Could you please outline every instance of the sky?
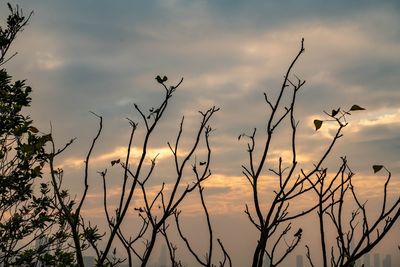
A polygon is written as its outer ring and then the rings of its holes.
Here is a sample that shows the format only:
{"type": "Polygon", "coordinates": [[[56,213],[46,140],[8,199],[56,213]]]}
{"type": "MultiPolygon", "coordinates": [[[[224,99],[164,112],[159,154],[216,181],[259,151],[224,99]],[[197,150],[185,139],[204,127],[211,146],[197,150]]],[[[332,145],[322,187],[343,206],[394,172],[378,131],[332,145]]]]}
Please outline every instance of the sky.
{"type": "MultiPolygon", "coordinates": [[[[172,177],[171,156],[166,143],[176,138],[181,117],[185,115],[184,147],[191,143],[200,118],[197,111],[216,106],[221,108],[210,122],[215,131],[211,134],[212,158],[211,169],[213,174],[205,186],[206,196],[216,231],[232,253],[236,266],[247,266],[256,242],[255,233],[243,212],[245,203],[251,203],[250,187],[242,174],[241,165],[247,162],[246,143],[236,140],[239,134],[252,132],[254,127],[258,127],[261,141],[268,114],[263,92],[275,97],[282,82],[285,71],[300,47],[300,40],[304,38],[305,52],[296,65],[293,73],[307,82],[298,96],[296,114],[300,124],[298,132],[299,160],[305,165],[314,163],[331,138],[332,128],[326,125],[319,132],[314,132],[313,119],[323,118],[323,112],[341,107],[345,109],[357,104],[365,108],[364,112],[354,113],[349,119],[349,124],[326,165],[334,168],[338,165],[340,156],[346,155],[358,182],[360,194],[373,206],[380,201],[385,175],[373,175],[371,165],[383,164],[393,173],[391,198],[398,196],[400,188],[400,1],[323,1],[311,0],[293,1],[185,0],[119,1],[64,1],[10,1],[20,5],[26,13],[34,12],[29,24],[16,41],[12,49],[19,52],[6,66],[15,79],[25,79],[33,88],[33,102],[29,112],[41,132],[49,132],[51,121],[54,137],[60,147],[72,137],[78,138],[57,162],[66,172],[65,185],[78,196],[82,187],[83,160],[99,124],[90,110],[104,117],[104,130],[93,154],[90,179],[91,189],[84,211],[87,217],[102,224],[104,217],[100,203],[102,195],[97,171],[110,168],[110,161],[124,156],[130,132],[126,116],[139,123],[139,129],[133,151],[139,151],[144,126],[133,107],[134,102],[145,110],[157,105],[163,98],[163,90],[153,77],[166,74],[171,85],[184,78],[182,85],[177,90],[151,142],[150,155],[160,154],[156,175],[150,184],[156,191],[163,175],[169,184],[168,175],[172,177]]],[[[182,212],[187,221],[188,232],[196,232],[204,227],[197,200],[194,196],[184,203],[182,212]]],[[[392,233],[376,251],[392,253],[394,263],[400,264],[400,255],[395,241],[400,239],[399,223],[392,233]]],[[[287,132],[283,129],[279,134],[271,161],[288,154],[284,137],[287,132]]],[[[119,176],[110,180],[110,201],[117,196],[120,187],[119,176]]],[[[0,11],[2,25],[7,13],[6,4],[2,1],[0,11]]],[[[304,254],[304,242],[294,254],[304,254]]],[[[270,192],[267,181],[264,188],[267,197],[270,192]]],[[[314,236],[304,231],[312,244],[314,236]]],[[[312,217],[300,222],[306,224],[312,217]]]]}

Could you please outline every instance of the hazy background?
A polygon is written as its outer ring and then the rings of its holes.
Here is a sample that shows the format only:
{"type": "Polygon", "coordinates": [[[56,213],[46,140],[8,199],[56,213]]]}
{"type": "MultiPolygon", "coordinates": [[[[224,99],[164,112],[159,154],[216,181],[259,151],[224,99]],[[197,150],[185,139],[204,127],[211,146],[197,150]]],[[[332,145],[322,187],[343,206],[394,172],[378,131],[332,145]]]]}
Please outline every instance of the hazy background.
{"type": "MultiPolygon", "coordinates": [[[[104,217],[101,202],[100,179],[96,172],[110,167],[109,161],[123,156],[129,135],[128,117],[140,122],[132,104],[136,103],[145,108],[158,104],[163,95],[163,89],[153,80],[156,75],[167,75],[173,84],[184,76],[184,82],[175,95],[152,141],[152,153],[161,153],[157,174],[152,182],[155,191],[161,180],[169,182],[171,156],[166,148],[167,141],[174,141],[181,116],[185,115],[187,144],[191,141],[193,130],[200,118],[197,112],[215,105],[221,108],[211,123],[216,130],[211,137],[213,151],[211,168],[214,174],[206,186],[207,202],[211,211],[216,235],[221,238],[232,255],[236,266],[248,266],[256,243],[255,232],[243,212],[245,203],[250,203],[250,188],[241,172],[240,165],[247,162],[246,144],[237,140],[238,135],[258,127],[260,135],[266,122],[267,107],[263,99],[262,92],[276,93],[288,65],[299,48],[301,37],[305,38],[305,52],[293,72],[307,81],[298,99],[297,117],[300,121],[299,136],[300,162],[310,165],[329,140],[330,132],[327,127],[316,133],[313,128],[312,119],[322,117],[322,111],[339,107],[348,108],[354,103],[368,109],[353,116],[329,163],[333,167],[339,163],[338,156],[347,155],[358,182],[360,194],[371,203],[379,200],[385,176],[372,174],[371,164],[383,164],[394,173],[391,195],[398,194],[400,187],[400,1],[394,1],[289,1],[258,1],[212,0],[194,1],[172,0],[143,1],[10,1],[21,6],[27,12],[34,10],[33,18],[12,48],[20,54],[5,66],[14,78],[26,79],[33,88],[33,103],[30,112],[37,126],[44,132],[48,132],[52,121],[54,135],[60,146],[74,136],[79,138],[58,162],[66,171],[65,183],[75,195],[81,191],[83,158],[97,129],[97,121],[88,111],[94,111],[104,117],[104,131],[94,153],[90,182],[92,186],[85,210],[87,216],[102,225],[104,217]]],[[[202,237],[205,227],[196,196],[188,199],[182,207],[186,230],[194,238],[202,237]]],[[[376,252],[391,253],[393,266],[400,265],[400,255],[397,247],[400,234],[398,225],[376,252]]],[[[318,236],[304,225],[312,226],[313,215],[298,223],[305,228],[304,240],[312,244],[318,236]]],[[[286,153],[284,130],[280,135],[274,154],[276,158],[286,153]]],[[[110,192],[118,192],[121,176],[110,177],[110,192]]],[[[7,14],[6,1],[0,5],[0,15],[3,25],[7,14]]],[[[304,254],[304,241],[294,254],[304,254]]],[[[141,144],[139,132],[135,147],[141,144]]],[[[206,239],[197,244],[200,250],[206,239]]],[[[286,266],[294,266],[291,258],[286,266]]],[[[298,208],[308,203],[298,203],[298,208]]]]}

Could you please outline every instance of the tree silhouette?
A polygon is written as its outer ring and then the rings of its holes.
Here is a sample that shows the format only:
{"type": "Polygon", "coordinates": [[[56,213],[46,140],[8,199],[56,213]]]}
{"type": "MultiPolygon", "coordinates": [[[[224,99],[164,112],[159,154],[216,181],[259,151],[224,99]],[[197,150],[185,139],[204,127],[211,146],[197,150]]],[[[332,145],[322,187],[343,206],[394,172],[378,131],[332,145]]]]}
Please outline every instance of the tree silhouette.
{"type": "MultiPolygon", "coordinates": [[[[24,108],[29,107],[31,102],[30,95],[33,89],[20,80],[12,82],[12,78],[5,69],[0,69],[0,76],[0,265],[5,266],[19,266],[36,262],[49,263],[58,262],[62,264],[67,264],[73,261],[73,254],[64,253],[61,248],[66,237],[62,232],[62,227],[53,229],[57,223],[55,219],[57,215],[53,205],[53,197],[49,185],[43,181],[39,183],[43,174],[43,169],[48,159],[44,146],[52,139],[50,134],[40,134],[30,117],[22,114],[24,108]],[[36,247],[31,247],[37,242],[36,247]],[[35,185],[40,187],[35,189],[35,185]]],[[[25,17],[22,11],[18,6],[14,7],[8,4],[10,14],[7,19],[6,27],[0,27],[0,67],[17,54],[7,57],[7,53],[18,34],[28,22],[32,13],[25,17]]]]}
{"type": "MultiPolygon", "coordinates": [[[[250,140],[247,144],[247,149],[249,160],[248,165],[242,165],[243,173],[249,182],[253,193],[252,209],[246,204],[245,212],[250,221],[259,232],[259,237],[257,241],[252,263],[253,267],[263,267],[264,257],[268,257],[271,267],[280,265],[285,259],[300,243],[303,231],[301,227],[291,232],[292,224],[294,220],[307,215],[316,210],[318,214],[323,263],[324,267],[328,266],[328,248],[326,238],[326,224],[325,215],[330,218],[337,232],[336,240],[331,242],[335,244],[336,251],[332,247],[330,259],[331,266],[353,266],[356,260],[376,246],[389,231],[400,215],[400,199],[387,208],[387,189],[391,175],[390,171],[384,189],[384,197],[381,212],[377,219],[372,221],[368,218],[365,206],[356,195],[354,186],[351,182],[353,175],[344,157],[335,175],[329,180],[327,170],[324,166],[334,146],[343,135],[342,131],[348,124],[346,118],[353,112],[366,110],[358,105],[354,105],[348,110],[338,108],[330,113],[326,112],[327,120],[314,119],[315,130],[319,130],[325,121],[331,121],[336,122],[338,126],[330,142],[320,157],[314,159],[313,169],[305,170],[299,166],[296,137],[299,122],[295,117],[295,106],[297,94],[306,82],[291,73],[300,56],[304,53],[304,38],[299,50],[287,70],[276,101],[272,101],[266,92],[264,96],[270,113],[265,132],[266,138],[261,150],[261,157],[257,160],[255,154],[256,148],[256,129],[250,134],[241,134],[238,139],[246,138],[250,140]],[[261,193],[259,188],[260,180],[267,179],[263,172],[265,166],[274,166],[271,155],[274,138],[277,134],[277,129],[282,125],[286,119],[289,123],[290,133],[287,139],[290,143],[291,151],[290,163],[285,165],[283,157],[279,157],[276,168],[267,169],[276,177],[277,188],[271,188],[274,194],[272,200],[268,202],[261,200],[261,193]],[[349,202],[344,196],[349,190],[358,208],[353,213],[349,222],[350,228],[346,233],[344,229],[343,204],[349,202]],[[296,212],[289,209],[290,205],[302,197],[313,192],[317,193],[318,201],[310,203],[308,207],[296,212]],[[362,231],[356,235],[357,224],[362,224],[362,231]],[[355,247],[350,249],[350,242],[355,242],[355,247]]],[[[307,257],[313,267],[309,248],[307,245],[307,257]]],[[[373,170],[378,171],[385,167],[378,165],[373,170]]]]}
{"type": "MultiPolygon", "coordinates": [[[[180,124],[177,137],[174,144],[167,143],[174,158],[174,163],[172,167],[175,171],[174,181],[171,189],[167,190],[163,182],[160,186],[159,190],[152,198],[148,192],[147,184],[153,177],[153,172],[156,167],[157,156],[151,159],[150,167],[146,169],[147,152],[152,135],[163,116],[173,94],[183,81],[183,78],[175,86],[167,86],[165,82],[169,79],[165,76],[157,76],[156,81],[161,85],[165,92],[164,99],[157,107],[150,108],[148,112],[144,112],[137,104],[133,105],[142,118],[145,128],[145,135],[140,149],[141,154],[135,168],[132,167],[131,160],[132,142],[139,124],[128,119],[131,129],[125,160],[117,159],[111,161],[111,166],[118,166],[122,169],[121,189],[119,197],[119,204],[114,212],[109,211],[107,200],[107,169],[99,172],[103,182],[103,203],[105,214],[109,228],[109,232],[100,234],[99,229],[90,222],[86,223],[81,214],[81,209],[84,203],[89,189],[88,178],[88,173],[91,155],[102,129],[102,117],[95,114],[99,120],[98,132],[94,138],[86,157],[83,181],[84,191],[79,200],[69,198],[67,194],[62,193],[63,170],[55,168],[56,157],[72,144],[72,140],[60,149],[56,148],[55,142],[51,139],[52,147],[51,156],[49,160],[53,186],[58,202],[57,208],[62,218],[68,223],[78,264],[83,265],[83,251],[90,246],[97,253],[97,266],[117,265],[123,261],[115,256],[115,242],[117,238],[126,250],[128,264],[132,266],[134,257],[141,262],[141,266],[146,266],[154,248],[158,236],[163,236],[170,253],[170,258],[172,266],[181,266],[179,260],[175,256],[176,249],[167,232],[171,221],[176,223],[181,237],[195,258],[199,260],[197,254],[192,250],[188,241],[183,235],[179,223],[179,207],[182,201],[197,188],[201,197],[201,202],[207,218],[208,228],[210,232],[210,242],[206,261],[199,261],[205,266],[212,266],[212,246],[213,238],[209,215],[204,200],[202,183],[211,177],[210,165],[211,151],[209,140],[212,129],[208,124],[213,115],[220,109],[213,107],[204,112],[200,111],[200,123],[194,136],[194,141],[190,147],[181,152],[180,140],[183,134],[184,116],[180,124]],[[129,233],[125,233],[121,228],[128,211],[133,209],[142,220],[138,233],[133,235],[134,229],[129,233]],[[200,143],[203,138],[207,152],[206,161],[193,161],[200,148],[200,143]],[[132,207],[134,195],[139,192],[142,196],[143,207],[132,207]],[[192,168],[193,178],[191,184],[188,175],[183,173],[192,168]],[[105,246],[101,247],[99,243],[100,239],[105,239],[105,246]],[[144,249],[139,246],[144,242],[144,249]]],[[[225,258],[219,265],[223,266],[230,260],[220,240],[218,240],[225,258]]]]}

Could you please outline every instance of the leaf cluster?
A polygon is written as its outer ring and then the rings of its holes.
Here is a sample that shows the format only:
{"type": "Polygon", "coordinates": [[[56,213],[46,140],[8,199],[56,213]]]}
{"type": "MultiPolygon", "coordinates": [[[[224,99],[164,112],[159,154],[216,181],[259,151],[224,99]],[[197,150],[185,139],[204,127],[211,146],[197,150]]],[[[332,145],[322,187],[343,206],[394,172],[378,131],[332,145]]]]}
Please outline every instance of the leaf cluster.
{"type": "MultiPolygon", "coordinates": [[[[51,134],[42,134],[34,125],[30,117],[24,114],[24,109],[30,106],[32,88],[25,84],[24,80],[13,81],[12,76],[4,69],[0,69],[0,76],[0,266],[16,266],[31,265],[38,260],[45,262],[54,262],[65,261],[74,255],[60,249],[50,253],[49,249],[56,241],[61,244],[68,237],[62,234],[62,224],[50,234],[53,226],[58,223],[55,218],[54,200],[48,183],[39,183],[49,157],[45,150],[46,144],[52,140],[51,134]],[[32,248],[36,241],[44,236],[49,236],[48,241],[40,250],[32,248]],[[36,184],[40,188],[35,188],[36,184]]],[[[4,65],[13,55],[6,60],[6,54],[17,35],[27,23],[32,13],[26,18],[21,10],[8,4],[10,12],[5,27],[0,27],[0,66],[4,65]]]]}

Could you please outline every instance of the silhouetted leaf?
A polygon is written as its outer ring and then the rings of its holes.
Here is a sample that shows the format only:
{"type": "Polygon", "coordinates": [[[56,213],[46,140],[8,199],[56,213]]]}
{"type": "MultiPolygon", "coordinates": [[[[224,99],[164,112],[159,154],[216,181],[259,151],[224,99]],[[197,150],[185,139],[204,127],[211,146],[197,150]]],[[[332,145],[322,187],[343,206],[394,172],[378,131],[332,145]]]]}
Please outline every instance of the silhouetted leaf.
{"type": "Polygon", "coordinates": [[[136,208],[135,206],[134,210],[141,212],[144,212],[144,209],[142,207],[136,208]]]}
{"type": "Polygon", "coordinates": [[[205,165],[207,163],[205,162],[200,162],[200,166],[205,165]]]}
{"type": "Polygon", "coordinates": [[[365,110],[365,108],[363,108],[357,105],[353,105],[350,109],[350,111],[356,111],[365,110]]]}
{"type": "Polygon", "coordinates": [[[299,230],[293,235],[296,237],[301,237],[303,231],[302,228],[297,229],[299,230]]]}
{"type": "Polygon", "coordinates": [[[120,159],[115,160],[111,161],[111,164],[112,166],[116,164],[120,163],[120,159]]]}
{"type": "Polygon", "coordinates": [[[36,166],[32,171],[32,175],[34,178],[40,176],[41,174],[41,168],[40,166],[36,166]]]}
{"type": "Polygon", "coordinates": [[[166,82],[168,80],[167,76],[163,76],[162,81],[162,82],[166,82]]]}
{"type": "Polygon", "coordinates": [[[157,80],[157,82],[162,84],[163,82],[163,80],[158,74],[155,79],[157,80]]]}
{"type": "Polygon", "coordinates": [[[243,135],[239,135],[238,138],[238,140],[240,140],[242,136],[243,135]]]}
{"type": "Polygon", "coordinates": [[[339,113],[340,109],[339,107],[337,110],[334,110],[333,108],[331,115],[333,117],[337,115],[339,113]]]}
{"type": "MultiPolygon", "coordinates": [[[[44,139],[47,143],[47,141],[52,141],[52,135],[50,134],[45,135],[43,137],[43,141],[44,139]]],[[[69,141],[71,142],[74,140],[69,141]]]]}
{"type": "Polygon", "coordinates": [[[28,128],[30,132],[34,133],[38,133],[40,131],[35,127],[31,126],[28,128]]]}
{"type": "Polygon", "coordinates": [[[315,130],[316,130],[320,129],[323,123],[323,121],[319,120],[314,120],[315,130]]]}
{"type": "Polygon", "coordinates": [[[376,173],[380,171],[383,167],[383,165],[373,165],[372,168],[373,166],[374,173],[376,173]]]}

